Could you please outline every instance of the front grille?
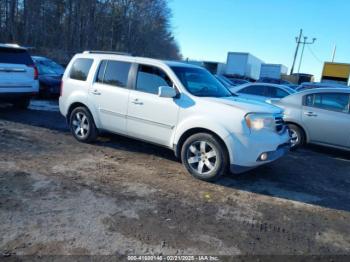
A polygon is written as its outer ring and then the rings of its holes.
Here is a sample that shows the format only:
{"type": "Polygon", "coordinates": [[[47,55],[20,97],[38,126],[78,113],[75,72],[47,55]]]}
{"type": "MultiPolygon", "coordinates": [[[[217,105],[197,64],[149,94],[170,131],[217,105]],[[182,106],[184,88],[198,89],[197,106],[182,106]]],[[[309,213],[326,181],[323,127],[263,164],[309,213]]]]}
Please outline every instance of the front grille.
{"type": "Polygon", "coordinates": [[[275,119],[275,127],[277,132],[279,133],[283,131],[284,129],[285,124],[282,116],[276,116],[275,119]]]}

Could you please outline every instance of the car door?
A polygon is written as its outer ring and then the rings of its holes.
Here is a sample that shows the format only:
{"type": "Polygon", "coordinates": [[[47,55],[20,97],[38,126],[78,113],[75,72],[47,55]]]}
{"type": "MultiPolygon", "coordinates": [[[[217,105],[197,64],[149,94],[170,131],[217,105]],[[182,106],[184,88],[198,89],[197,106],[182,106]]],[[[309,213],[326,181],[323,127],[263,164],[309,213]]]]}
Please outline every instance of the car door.
{"type": "Polygon", "coordinates": [[[94,104],[100,120],[103,129],[114,132],[124,134],[126,133],[126,119],[129,96],[130,92],[128,79],[131,66],[131,63],[127,62],[111,60],[105,60],[101,61],[96,79],[90,91],[90,95],[94,104]]]}
{"type": "Polygon", "coordinates": [[[348,93],[314,93],[316,94],[311,94],[304,97],[304,103],[302,113],[302,119],[305,127],[309,135],[310,142],[322,143],[332,145],[344,147],[349,146],[350,132],[349,95],[348,93]]]}
{"type": "Polygon", "coordinates": [[[250,85],[248,86],[243,88],[237,92],[240,95],[246,98],[249,98],[255,100],[264,101],[268,98],[267,95],[268,91],[266,86],[262,85],[250,85]]]}
{"type": "Polygon", "coordinates": [[[128,106],[127,129],[128,135],[166,146],[171,146],[171,140],[178,117],[179,106],[176,103],[176,98],[166,98],[158,96],[158,90],[160,86],[173,86],[172,82],[166,73],[161,69],[157,67],[146,65],[138,65],[137,73],[135,79],[134,90],[131,89],[128,106]]]}

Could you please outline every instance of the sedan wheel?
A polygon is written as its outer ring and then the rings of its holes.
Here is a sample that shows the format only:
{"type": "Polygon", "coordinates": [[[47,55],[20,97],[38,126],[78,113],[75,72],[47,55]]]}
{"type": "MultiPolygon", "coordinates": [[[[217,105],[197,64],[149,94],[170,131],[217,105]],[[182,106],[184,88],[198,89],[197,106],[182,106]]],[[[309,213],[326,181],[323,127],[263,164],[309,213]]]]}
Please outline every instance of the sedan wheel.
{"type": "Polygon", "coordinates": [[[291,150],[294,150],[301,146],[305,143],[306,139],[304,134],[305,134],[303,130],[297,126],[293,124],[288,124],[288,125],[290,132],[290,136],[291,150]]]}
{"type": "Polygon", "coordinates": [[[298,134],[295,130],[290,130],[291,142],[291,147],[293,148],[298,145],[300,140],[298,134]]]}

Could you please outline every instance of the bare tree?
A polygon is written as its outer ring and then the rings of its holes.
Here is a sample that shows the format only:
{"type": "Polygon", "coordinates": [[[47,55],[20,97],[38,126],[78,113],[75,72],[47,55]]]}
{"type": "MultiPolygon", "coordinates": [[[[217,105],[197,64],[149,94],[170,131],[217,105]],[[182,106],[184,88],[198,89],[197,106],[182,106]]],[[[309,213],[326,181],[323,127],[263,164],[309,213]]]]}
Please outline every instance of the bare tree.
{"type": "Polygon", "coordinates": [[[171,31],[170,19],[171,13],[166,0],[0,0],[0,42],[15,42],[25,46],[33,47],[36,53],[50,56],[65,64],[74,53],[88,49],[92,49],[130,52],[136,55],[170,59],[176,59],[180,58],[179,48],[171,31]]]}

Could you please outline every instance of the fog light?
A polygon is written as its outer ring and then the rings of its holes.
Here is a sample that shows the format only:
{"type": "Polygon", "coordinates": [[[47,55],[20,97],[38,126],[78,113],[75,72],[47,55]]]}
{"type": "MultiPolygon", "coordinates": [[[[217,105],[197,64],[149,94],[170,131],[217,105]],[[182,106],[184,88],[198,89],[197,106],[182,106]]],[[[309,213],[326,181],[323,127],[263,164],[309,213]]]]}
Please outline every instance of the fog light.
{"type": "Polygon", "coordinates": [[[267,153],[263,153],[262,155],[261,153],[260,160],[262,161],[266,161],[268,158],[268,154],[267,153]]]}

